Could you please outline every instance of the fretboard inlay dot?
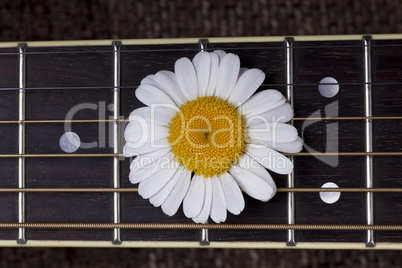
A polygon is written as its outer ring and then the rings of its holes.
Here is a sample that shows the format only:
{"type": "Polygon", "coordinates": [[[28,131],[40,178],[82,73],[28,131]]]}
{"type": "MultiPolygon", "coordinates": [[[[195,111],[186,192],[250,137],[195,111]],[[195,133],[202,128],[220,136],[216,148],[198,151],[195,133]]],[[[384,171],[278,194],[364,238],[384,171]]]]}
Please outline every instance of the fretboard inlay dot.
{"type": "Polygon", "coordinates": [[[80,138],[76,133],[72,132],[65,132],[60,138],[59,143],[60,147],[64,152],[68,153],[72,153],[76,151],[77,151],[80,146],[80,138]]]}
{"type": "MultiPolygon", "coordinates": [[[[339,200],[341,193],[339,192],[320,192],[319,194],[322,201],[328,204],[332,204],[337,202],[339,200]]],[[[338,185],[332,182],[327,182],[320,187],[323,188],[339,188],[338,185]]]]}
{"type": "Polygon", "coordinates": [[[339,85],[337,80],[331,77],[325,77],[319,82],[318,89],[321,95],[327,98],[331,98],[335,96],[336,96],[339,91],[339,85]]]}

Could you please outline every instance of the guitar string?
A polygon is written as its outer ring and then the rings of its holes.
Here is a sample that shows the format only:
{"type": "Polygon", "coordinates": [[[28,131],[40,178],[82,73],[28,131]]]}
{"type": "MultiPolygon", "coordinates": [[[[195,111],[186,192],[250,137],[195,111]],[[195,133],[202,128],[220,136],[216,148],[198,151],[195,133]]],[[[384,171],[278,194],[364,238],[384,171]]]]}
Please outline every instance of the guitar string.
{"type": "MultiPolygon", "coordinates": [[[[56,51],[31,51],[36,49],[39,50],[42,48],[32,47],[28,47],[28,51],[23,54],[28,55],[43,55],[66,54],[104,54],[110,54],[114,53],[112,49],[108,50],[78,50],[56,51]]],[[[199,50],[198,43],[194,43],[185,45],[193,46],[195,47],[182,48],[160,49],[123,49],[119,52],[124,53],[138,53],[169,52],[198,52],[199,50]]],[[[273,49],[284,50],[285,48],[281,46],[282,42],[266,42],[269,43],[277,43],[278,46],[245,47],[228,47],[220,46],[219,43],[209,43],[209,51],[216,50],[230,50],[234,51],[245,50],[262,50],[273,49]]],[[[365,47],[360,44],[352,45],[299,45],[299,44],[308,42],[310,41],[295,41],[293,48],[296,50],[299,49],[309,49],[332,48],[361,48],[365,47]]],[[[402,46],[401,44],[372,44],[371,47],[379,48],[384,47],[398,47],[402,46]]],[[[19,55],[19,52],[0,52],[0,56],[6,56],[19,55]]],[[[78,45],[74,47],[103,47],[108,48],[112,46],[105,45],[99,46],[95,45],[79,46],[78,45]]],[[[140,45],[122,45],[122,47],[129,46],[135,47],[140,45]]],[[[1,48],[4,49],[13,49],[14,47],[1,48]]],[[[64,48],[63,45],[59,47],[64,48]]],[[[359,40],[353,40],[357,42],[359,40]]]]}
{"type": "Polygon", "coordinates": [[[375,225],[353,224],[210,224],[176,223],[0,223],[0,228],[25,228],[48,229],[130,229],[165,229],[163,230],[171,229],[175,230],[180,229],[199,229],[242,230],[286,230],[290,229],[297,230],[320,230],[343,231],[351,230],[356,231],[372,230],[381,231],[402,231],[402,225],[375,225]]]}
{"type": "MultiPolygon", "coordinates": [[[[121,192],[127,192],[131,193],[134,192],[138,192],[138,188],[0,188],[0,193],[14,193],[18,192],[41,193],[54,193],[58,192],[67,193],[98,193],[121,192]]],[[[391,193],[398,193],[402,192],[402,188],[338,188],[302,188],[277,188],[277,192],[285,192],[308,193],[331,192],[341,192],[364,193],[370,192],[391,193]]]]}
{"type": "MultiPolygon", "coordinates": [[[[290,229],[299,230],[336,230],[340,231],[351,230],[371,230],[394,231],[398,231],[402,230],[402,225],[361,225],[341,224],[337,225],[331,224],[294,224],[292,225],[286,224],[205,224],[201,225],[197,224],[180,224],[174,223],[170,224],[148,223],[122,223],[118,224],[102,223],[0,223],[0,228],[27,228],[50,229],[58,228],[59,229],[113,229],[117,228],[122,229],[218,229],[241,230],[286,230],[290,229]]],[[[1,188],[0,192],[16,192],[20,191],[29,192],[86,192],[92,191],[97,192],[137,192],[138,188],[75,188],[30,188],[20,189],[16,188],[12,189],[1,188]]],[[[289,191],[298,192],[367,192],[368,188],[282,188],[278,188],[278,192],[287,192],[289,191]]],[[[402,192],[402,188],[370,188],[370,192],[402,192]]]]}
{"type": "MultiPolygon", "coordinates": [[[[28,158],[45,157],[51,158],[62,157],[70,158],[77,157],[124,157],[124,154],[104,153],[92,153],[82,154],[84,153],[76,154],[50,154],[52,153],[47,154],[43,154],[37,153],[39,154],[0,154],[0,158],[13,158],[24,157],[28,158]]],[[[365,156],[369,155],[378,156],[401,156],[402,152],[328,152],[324,153],[318,152],[302,152],[298,153],[282,153],[283,155],[288,156],[365,156]]]]}
{"type": "MultiPolygon", "coordinates": [[[[0,124],[8,124],[31,123],[98,123],[119,122],[129,122],[129,119],[89,119],[77,120],[55,120],[49,119],[51,120],[0,120],[0,124]]],[[[360,117],[355,117],[349,116],[351,117],[295,117],[292,119],[293,121],[312,120],[365,120],[369,119],[378,120],[401,120],[402,116],[382,116],[360,117]]]]}
{"type": "MultiPolygon", "coordinates": [[[[63,87],[26,87],[23,89],[28,91],[35,90],[73,90],[77,89],[80,90],[103,89],[107,89],[109,90],[114,88],[113,86],[65,86],[63,87]]],[[[328,85],[351,86],[362,86],[367,84],[363,82],[342,82],[340,83],[299,83],[289,84],[297,87],[300,86],[309,86],[328,85]]],[[[396,85],[402,85],[402,82],[398,81],[393,81],[391,82],[372,82],[369,84],[376,86],[380,86],[387,85],[391,86],[396,85]]],[[[267,84],[262,84],[261,87],[282,87],[290,85],[286,83],[269,83],[267,84]]],[[[1,87],[0,91],[6,91],[21,90],[17,87],[1,87]]],[[[115,88],[123,89],[135,89],[139,86],[119,86],[115,88]]]]}

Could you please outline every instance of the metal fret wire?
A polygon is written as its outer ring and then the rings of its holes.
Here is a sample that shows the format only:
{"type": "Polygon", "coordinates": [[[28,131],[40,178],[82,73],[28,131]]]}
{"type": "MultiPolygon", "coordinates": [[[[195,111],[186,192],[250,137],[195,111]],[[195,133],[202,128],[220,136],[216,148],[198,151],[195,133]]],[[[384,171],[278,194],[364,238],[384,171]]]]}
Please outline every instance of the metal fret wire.
{"type": "MultiPolygon", "coordinates": [[[[200,239],[200,245],[202,246],[206,246],[210,245],[209,233],[208,229],[203,229],[201,230],[200,239]]],[[[208,39],[200,39],[199,42],[199,50],[202,51],[206,51],[208,46],[208,39]]],[[[208,222],[209,221],[205,222],[208,223],[208,222]]]]}
{"type": "MultiPolygon", "coordinates": [[[[114,51],[114,60],[113,69],[114,77],[113,82],[114,86],[113,97],[114,110],[113,111],[113,119],[118,121],[120,113],[120,88],[119,90],[121,76],[120,69],[121,64],[120,60],[120,56],[121,42],[116,41],[112,43],[114,51]]],[[[120,192],[114,192],[113,197],[114,202],[113,211],[113,223],[120,223],[121,219],[121,215],[120,192]]],[[[114,154],[120,154],[120,123],[117,121],[113,121],[113,144],[114,148],[113,150],[114,154]]],[[[120,188],[120,160],[118,156],[113,157],[113,184],[114,188],[120,188]]],[[[120,229],[115,228],[113,231],[113,237],[112,244],[121,244],[121,233],[120,229]]]]}
{"type": "MultiPolygon", "coordinates": [[[[284,225],[280,224],[266,225],[254,225],[250,224],[240,225],[233,225],[221,224],[219,225],[207,225],[208,229],[268,229],[288,229],[290,228],[300,230],[310,229],[311,230],[368,230],[386,230],[395,228],[401,230],[402,226],[398,225],[391,226],[391,225],[311,225],[284,225]]],[[[44,226],[52,228],[125,228],[171,228],[175,229],[180,228],[202,229],[205,226],[192,226],[195,224],[172,224],[168,225],[158,224],[86,224],[79,223],[75,224],[71,224],[29,223],[20,223],[15,224],[0,223],[0,228],[18,228],[23,231],[26,228],[43,228],[44,226]]],[[[335,191],[342,192],[363,192],[368,190],[365,188],[340,188],[336,189],[308,188],[296,188],[290,189],[286,188],[282,189],[278,188],[278,192],[289,190],[296,192],[302,191],[315,192],[335,191]]],[[[0,123],[17,123],[21,125],[25,123],[38,123],[67,122],[64,120],[25,120],[19,116],[19,121],[0,121],[0,123]]],[[[366,119],[364,120],[375,119],[402,119],[402,117],[374,117],[369,116],[365,117],[339,117],[338,119],[343,120],[366,119]]],[[[348,153],[339,153],[339,155],[391,155],[388,153],[370,153],[372,154],[356,153],[352,154],[348,153]]],[[[387,191],[398,192],[402,189],[395,188],[387,189],[380,189],[372,188],[369,190],[373,192],[382,191],[387,191]]],[[[70,120],[74,122],[99,122],[102,120],[70,120]]],[[[25,88],[21,86],[21,77],[25,75],[25,70],[21,73],[21,51],[20,54],[20,87],[25,88]]],[[[312,118],[295,118],[292,120],[316,120],[312,118]]],[[[19,159],[24,159],[29,156],[34,157],[34,155],[27,155],[23,154],[19,159]]],[[[31,192],[37,190],[32,188],[28,189],[26,188],[22,191],[31,192]]],[[[323,120],[333,120],[338,118],[320,118],[323,120]]],[[[118,122],[127,120],[104,120],[118,122]]],[[[315,155],[314,154],[294,154],[292,155],[315,155]]],[[[51,189],[52,191],[65,190],[64,189],[51,189]]],[[[93,189],[97,191],[102,191],[108,189],[93,189]]],[[[120,188],[118,191],[126,191],[127,189],[120,188]]],[[[84,156],[95,156],[91,154],[85,154],[84,156]]],[[[26,61],[22,60],[24,67],[26,61]]],[[[9,190],[2,188],[0,191],[9,190]]],[[[112,156],[116,158],[117,157],[114,153],[112,156]]],[[[110,191],[117,191],[114,188],[110,191]]],[[[25,78],[23,83],[25,87],[25,78]]],[[[129,189],[131,191],[136,189],[129,189]]],[[[396,155],[400,155],[398,152],[396,155]]],[[[87,188],[87,190],[92,188],[87,188]]],[[[111,154],[106,155],[110,156],[111,154]]]]}
{"type": "MultiPolygon", "coordinates": [[[[365,99],[365,117],[372,117],[372,103],[371,72],[371,52],[370,48],[371,42],[371,36],[363,36],[364,54],[364,65],[365,99]]],[[[367,192],[366,201],[366,222],[369,226],[374,224],[374,204],[373,200],[374,196],[372,192],[367,192]]],[[[367,153],[372,152],[373,148],[373,138],[372,119],[366,119],[365,129],[366,145],[365,143],[367,153]]],[[[366,155],[366,188],[373,188],[373,155],[366,155]]],[[[366,247],[375,247],[374,234],[374,230],[367,230],[366,247]]]]}
{"type": "MultiPolygon", "coordinates": [[[[289,103],[293,108],[293,99],[294,95],[293,86],[293,45],[294,39],[290,37],[286,38],[285,37],[286,57],[286,72],[287,94],[287,98],[289,103]]],[[[295,224],[294,197],[294,192],[288,192],[287,200],[287,204],[288,224],[295,224]]],[[[294,229],[288,229],[288,234],[286,244],[288,246],[295,246],[296,244],[295,237],[295,233],[294,229]]],[[[294,169],[292,172],[287,175],[287,184],[288,188],[294,188],[294,169]]],[[[294,157],[290,155],[290,160],[294,165],[294,157]]],[[[293,125],[293,121],[291,121],[290,124],[293,125]]]]}
{"type": "Polygon", "coordinates": [[[0,223],[0,228],[17,228],[54,229],[112,229],[116,228],[121,229],[174,229],[172,230],[181,229],[201,229],[238,230],[290,230],[288,229],[297,230],[353,230],[357,231],[368,230],[397,231],[402,231],[402,225],[374,225],[352,224],[273,224],[196,224],[188,223],[190,224],[182,223],[120,223],[116,224],[112,223],[0,223]]]}
{"type": "MultiPolygon", "coordinates": [[[[26,98],[25,94],[26,74],[26,62],[25,58],[26,44],[19,44],[17,49],[19,53],[19,99],[18,120],[25,120],[26,98]]],[[[25,157],[21,156],[25,154],[25,124],[22,122],[19,123],[18,140],[18,152],[19,156],[18,161],[18,188],[25,188],[25,157]]],[[[25,192],[18,192],[18,223],[25,223],[25,217],[26,213],[25,208],[25,192]]],[[[17,243],[20,244],[26,244],[25,229],[19,228],[18,232],[17,243]]]]}

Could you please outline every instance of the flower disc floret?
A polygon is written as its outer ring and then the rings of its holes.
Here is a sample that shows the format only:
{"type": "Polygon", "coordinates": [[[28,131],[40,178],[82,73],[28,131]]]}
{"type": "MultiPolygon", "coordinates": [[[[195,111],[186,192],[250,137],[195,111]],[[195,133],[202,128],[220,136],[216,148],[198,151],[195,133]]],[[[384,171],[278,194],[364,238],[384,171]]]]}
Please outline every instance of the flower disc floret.
{"type": "Polygon", "coordinates": [[[237,163],[240,156],[244,153],[247,137],[245,127],[245,121],[243,117],[234,106],[227,101],[216,97],[199,97],[182,105],[179,110],[170,123],[168,141],[174,154],[176,161],[185,167],[196,175],[201,175],[207,178],[212,176],[221,174],[228,171],[233,164],[237,163]]]}

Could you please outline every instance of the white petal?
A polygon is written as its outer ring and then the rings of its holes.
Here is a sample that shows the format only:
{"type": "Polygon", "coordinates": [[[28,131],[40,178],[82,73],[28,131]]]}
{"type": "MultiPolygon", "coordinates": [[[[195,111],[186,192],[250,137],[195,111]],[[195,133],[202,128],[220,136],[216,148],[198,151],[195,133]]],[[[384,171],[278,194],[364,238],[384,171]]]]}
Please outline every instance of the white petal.
{"type": "Polygon", "coordinates": [[[192,179],[189,189],[184,199],[183,204],[183,210],[186,217],[191,218],[196,216],[201,212],[202,206],[204,202],[205,188],[205,178],[202,176],[195,175],[192,179]]]}
{"type": "Polygon", "coordinates": [[[139,154],[136,150],[136,148],[131,148],[129,147],[125,144],[123,147],[123,153],[124,157],[135,157],[139,155],[139,154]]]}
{"type": "Polygon", "coordinates": [[[219,58],[218,54],[214,53],[210,53],[210,62],[211,60],[210,73],[208,87],[207,91],[206,96],[213,96],[215,95],[216,85],[218,77],[219,62],[219,58]]]}
{"type": "Polygon", "coordinates": [[[197,98],[198,96],[197,76],[195,71],[194,66],[191,61],[187,58],[182,58],[178,60],[177,60],[175,64],[175,72],[177,79],[179,85],[183,93],[184,93],[188,100],[192,100],[197,98]]]}
{"type": "Polygon", "coordinates": [[[136,143],[145,138],[147,142],[159,140],[163,138],[167,138],[169,134],[169,130],[167,127],[157,124],[151,124],[149,121],[145,123],[137,121],[131,121],[126,127],[124,132],[124,136],[126,141],[132,143],[136,143]]]}
{"type": "Polygon", "coordinates": [[[172,107],[176,107],[176,105],[170,97],[164,92],[160,89],[151,85],[145,84],[144,85],[140,85],[135,92],[135,94],[138,100],[139,100],[143,103],[148,106],[150,106],[153,104],[160,104],[171,105],[172,107]]]}
{"type": "Polygon", "coordinates": [[[246,146],[246,153],[248,154],[262,165],[267,168],[279,174],[288,174],[292,171],[293,167],[292,162],[288,158],[274,150],[263,146],[254,146],[250,144],[246,146]]]}
{"type": "Polygon", "coordinates": [[[176,75],[172,72],[163,70],[155,74],[155,78],[158,83],[161,84],[161,88],[165,93],[169,95],[176,104],[179,107],[187,101],[186,97],[180,89],[180,87],[177,81],[176,75]]]}
{"type": "Polygon", "coordinates": [[[135,146],[137,145],[131,146],[133,144],[127,143],[126,143],[123,148],[123,153],[125,157],[132,157],[137,156],[141,154],[149,153],[161,149],[159,148],[155,148],[149,143],[142,144],[144,145],[140,147],[135,146]]]}
{"type": "Polygon", "coordinates": [[[238,79],[246,72],[250,69],[243,67],[241,67],[239,71],[239,74],[238,79]]]}
{"type": "Polygon", "coordinates": [[[187,192],[190,184],[191,173],[189,171],[185,171],[187,172],[182,173],[180,178],[179,180],[161,207],[164,213],[169,216],[173,216],[177,211],[187,192]]]}
{"type": "Polygon", "coordinates": [[[156,108],[153,109],[149,107],[142,107],[136,109],[131,113],[129,117],[129,121],[133,121],[137,120],[138,122],[138,118],[145,120],[145,121],[164,126],[168,126],[171,120],[176,114],[177,111],[173,109],[169,109],[164,107],[156,108]]]}
{"type": "Polygon", "coordinates": [[[226,202],[224,193],[220,180],[215,176],[214,176],[210,179],[212,179],[212,202],[210,216],[213,221],[217,223],[223,222],[225,221],[227,216],[226,207],[226,202]]]}
{"type": "Polygon", "coordinates": [[[162,86],[161,85],[156,79],[155,75],[151,74],[153,75],[149,75],[144,78],[140,83],[140,85],[144,85],[146,84],[159,88],[160,90],[162,86]]]}
{"type": "MultiPolygon", "coordinates": [[[[177,93],[184,102],[184,103],[188,101],[189,100],[187,96],[187,90],[183,91],[180,86],[177,79],[177,75],[173,72],[169,71],[160,71],[163,73],[167,76],[172,80],[172,87],[176,89],[175,92],[177,92],[177,93]]],[[[159,79],[159,76],[158,77],[159,79]]]]}
{"type": "Polygon", "coordinates": [[[238,166],[233,165],[229,171],[231,175],[232,175],[244,192],[255,199],[262,201],[268,201],[273,195],[273,190],[271,186],[262,178],[247,169],[244,169],[238,166]]]}
{"type": "Polygon", "coordinates": [[[228,99],[229,102],[233,104],[237,107],[242,104],[251,97],[260,86],[265,79],[265,74],[261,70],[257,69],[251,69],[241,74],[233,90],[228,99]]]}
{"type": "Polygon", "coordinates": [[[212,52],[217,55],[219,58],[220,63],[222,60],[227,54],[225,51],[221,50],[216,50],[212,52]]]}
{"type": "Polygon", "coordinates": [[[177,164],[173,163],[167,167],[161,168],[160,170],[141,182],[140,183],[138,187],[138,194],[142,196],[144,199],[148,199],[154,195],[164,187],[169,180],[172,179],[175,174],[175,173],[179,172],[179,170],[177,164]]]}
{"type": "Polygon", "coordinates": [[[276,191],[277,190],[276,185],[268,171],[260,164],[257,161],[246,154],[244,154],[240,157],[239,162],[239,164],[238,164],[241,168],[246,169],[261,178],[267,183],[270,185],[273,190],[273,192],[271,198],[275,195],[276,191]]]}
{"type": "Polygon", "coordinates": [[[156,140],[147,140],[147,137],[145,137],[139,141],[134,143],[127,141],[123,149],[123,153],[125,157],[129,157],[143,154],[155,151],[164,148],[169,147],[169,143],[166,136],[161,139],[156,140]]]}
{"type": "Polygon", "coordinates": [[[212,197],[212,184],[210,176],[209,178],[203,178],[205,181],[205,191],[204,200],[201,211],[200,212],[197,216],[192,218],[194,222],[198,223],[202,223],[202,224],[206,223],[209,217],[211,211],[212,197]]]}
{"type": "Polygon", "coordinates": [[[222,185],[226,202],[226,206],[228,211],[235,215],[239,215],[243,210],[245,206],[245,204],[243,196],[241,191],[238,185],[234,179],[228,172],[218,175],[222,185]]]}
{"type": "Polygon", "coordinates": [[[150,164],[146,165],[138,165],[136,164],[137,162],[132,163],[130,166],[131,170],[129,175],[130,183],[135,184],[143,181],[158,173],[159,172],[168,165],[172,165],[171,163],[173,160],[173,154],[170,152],[150,164]]]}
{"type": "Polygon", "coordinates": [[[140,155],[134,158],[130,165],[130,170],[135,171],[145,167],[151,164],[157,165],[159,164],[161,160],[170,162],[172,159],[171,160],[172,155],[167,153],[171,153],[171,148],[167,147],[167,148],[160,149],[149,153],[140,155]],[[167,157],[167,160],[162,159],[160,158],[167,157]]]}
{"type": "Polygon", "coordinates": [[[149,199],[150,203],[157,207],[161,206],[165,201],[181,177],[183,173],[181,168],[179,168],[179,169],[168,182],[164,185],[160,191],[159,191],[149,199]]]}
{"type": "Polygon", "coordinates": [[[233,90],[233,89],[236,84],[239,73],[240,67],[240,60],[238,56],[233,54],[229,53],[221,60],[218,72],[218,77],[215,95],[225,100],[227,99],[233,90]]]}
{"type": "Polygon", "coordinates": [[[241,113],[246,116],[250,117],[264,112],[270,110],[283,104],[287,101],[280,92],[276,90],[270,90],[264,90],[257,93],[247,100],[244,104],[240,106],[241,108],[241,113]]]}
{"type": "Polygon", "coordinates": [[[285,103],[280,106],[262,113],[249,117],[251,116],[245,116],[246,124],[247,127],[251,126],[265,122],[286,122],[290,121],[293,117],[294,113],[293,109],[289,103],[285,103]]]}
{"type": "Polygon", "coordinates": [[[251,138],[250,139],[250,143],[253,144],[258,145],[262,145],[280,152],[287,153],[297,153],[301,151],[303,146],[303,141],[299,136],[295,141],[289,142],[279,142],[265,141],[255,140],[251,138]]]}
{"type": "Polygon", "coordinates": [[[193,63],[196,73],[197,77],[198,91],[198,96],[201,97],[207,96],[207,94],[209,79],[211,68],[211,62],[210,53],[206,52],[199,52],[193,59],[193,63]]]}
{"type": "Polygon", "coordinates": [[[143,136],[143,138],[137,142],[133,142],[127,141],[125,145],[127,147],[129,147],[136,150],[135,151],[136,155],[138,155],[147,153],[160,149],[165,148],[170,145],[169,144],[167,137],[163,136],[163,138],[159,139],[153,139],[149,140],[147,136],[143,136]]]}
{"type": "Polygon", "coordinates": [[[248,133],[247,133],[250,138],[256,141],[258,141],[262,144],[267,141],[276,142],[291,142],[296,140],[298,136],[296,128],[294,126],[282,123],[263,123],[261,124],[254,125],[247,128],[248,133]]]}

